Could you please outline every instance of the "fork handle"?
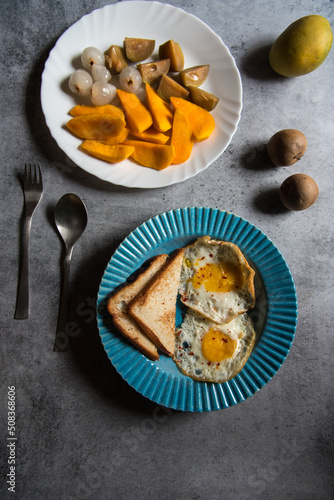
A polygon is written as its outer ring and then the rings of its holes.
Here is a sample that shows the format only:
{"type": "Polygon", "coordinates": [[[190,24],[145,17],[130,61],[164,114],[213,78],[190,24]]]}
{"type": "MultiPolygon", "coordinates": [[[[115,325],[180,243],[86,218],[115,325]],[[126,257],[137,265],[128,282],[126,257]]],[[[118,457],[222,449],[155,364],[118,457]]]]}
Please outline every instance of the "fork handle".
{"type": "Polygon", "coordinates": [[[25,220],[23,239],[22,248],[22,261],[18,289],[16,308],[15,312],[14,319],[27,319],[29,316],[29,263],[30,243],[30,239],[31,225],[32,217],[28,215],[25,220]]]}

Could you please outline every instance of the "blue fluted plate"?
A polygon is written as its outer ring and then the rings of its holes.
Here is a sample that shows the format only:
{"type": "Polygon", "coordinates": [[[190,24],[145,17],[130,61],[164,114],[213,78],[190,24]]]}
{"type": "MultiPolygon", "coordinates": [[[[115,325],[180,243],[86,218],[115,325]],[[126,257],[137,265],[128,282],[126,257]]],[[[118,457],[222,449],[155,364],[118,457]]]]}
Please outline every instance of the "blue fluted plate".
{"type": "MultiPolygon", "coordinates": [[[[260,390],[277,372],[286,358],[293,342],[297,321],[297,298],[294,282],[289,269],[281,253],[269,238],[259,229],[242,218],[222,210],[204,207],[186,207],[163,213],[145,222],[128,235],[116,250],[107,266],[100,285],[97,300],[97,319],[100,336],[107,355],[114,367],[127,383],[144,396],[160,405],[178,410],[196,412],[224,409],[242,402],[260,390]],[[159,361],[150,361],[117,332],[107,311],[107,301],[114,289],[120,285],[148,259],[160,253],[170,254],[175,249],[189,244],[199,237],[207,234],[212,238],[233,242],[239,247],[255,271],[256,306],[249,313],[256,332],[256,344],[243,370],[229,381],[221,384],[195,381],[181,373],[172,359],[162,354],[159,361]]],[[[182,322],[181,305],[177,303],[176,326],[182,322]]]]}

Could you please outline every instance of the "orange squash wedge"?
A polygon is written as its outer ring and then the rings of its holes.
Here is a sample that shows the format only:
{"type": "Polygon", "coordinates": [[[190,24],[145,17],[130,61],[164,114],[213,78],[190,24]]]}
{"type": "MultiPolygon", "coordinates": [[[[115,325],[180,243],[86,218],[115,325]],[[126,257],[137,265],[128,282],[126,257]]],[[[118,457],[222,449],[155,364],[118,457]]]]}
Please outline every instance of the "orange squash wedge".
{"type": "Polygon", "coordinates": [[[177,164],[182,163],[188,160],[191,154],[193,148],[192,131],[189,126],[187,118],[185,114],[180,109],[176,109],[173,123],[171,140],[170,144],[174,146],[175,152],[175,156],[172,162],[173,164],[177,164]]]}
{"type": "Polygon", "coordinates": [[[124,113],[122,109],[118,107],[111,104],[106,105],[97,106],[89,105],[77,105],[72,108],[69,113],[73,117],[85,114],[94,114],[98,113],[105,114],[105,113],[120,117],[124,119],[124,113]]]}
{"type": "Polygon", "coordinates": [[[88,114],[80,115],[70,119],[67,123],[68,129],[80,138],[94,140],[105,140],[113,138],[119,135],[125,127],[125,120],[120,117],[115,117],[109,114],[94,113],[96,114],[88,114]]]}
{"type": "Polygon", "coordinates": [[[81,147],[86,151],[92,155],[98,158],[111,163],[117,163],[129,158],[134,151],[134,147],[128,145],[122,144],[110,145],[104,144],[100,142],[92,140],[87,140],[82,143],[81,147]]]}
{"type": "Polygon", "coordinates": [[[150,142],[158,144],[166,144],[169,139],[169,136],[160,132],[151,126],[150,128],[140,134],[137,134],[133,132],[130,133],[135,137],[147,142],[150,142]]]}
{"type": "Polygon", "coordinates": [[[162,99],[150,85],[146,84],[145,86],[146,90],[146,102],[149,109],[151,113],[153,120],[153,127],[161,132],[165,132],[171,129],[173,121],[173,112],[169,103],[162,99]]]}
{"type": "Polygon", "coordinates": [[[140,100],[136,94],[126,92],[120,89],[117,89],[117,94],[119,98],[124,111],[127,124],[130,130],[138,134],[142,133],[153,125],[153,120],[150,111],[146,107],[140,100]]]}
{"type": "Polygon", "coordinates": [[[170,100],[174,109],[174,110],[178,109],[182,110],[187,117],[189,125],[192,131],[192,139],[196,142],[200,142],[209,138],[213,131],[215,127],[215,120],[210,112],[191,102],[179,97],[171,97],[170,100]]]}
{"type": "Polygon", "coordinates": [[[113,145],[122,143],[126,140],[130,133],[130,130],[126,127],[124,127],[124,128],[117,136],[108,138],[108,139],[99,142],[103,142],[104,144],[113,145]]]}
{"type": "Polygon", "coordinates": [[[175,154],[174,146],[168,145],[154,144],[149,142],[133,140],[128,140],[123,144],[134,147],[134,152],[130,155],[133,159],[142,165],[156,170],[162,170],[168,167],[172,162],[174,158],[175,154]]]}

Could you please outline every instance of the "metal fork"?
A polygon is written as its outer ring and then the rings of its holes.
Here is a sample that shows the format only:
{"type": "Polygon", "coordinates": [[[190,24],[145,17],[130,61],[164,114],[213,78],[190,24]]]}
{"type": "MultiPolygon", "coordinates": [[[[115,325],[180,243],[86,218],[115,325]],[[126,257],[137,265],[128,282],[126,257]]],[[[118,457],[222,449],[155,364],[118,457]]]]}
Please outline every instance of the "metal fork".
{"type": "Polygon", "coordinates": [[[22,257],[19,284],[18,289],[16,309],[14,317],[16,319],[27,319],[29,316],[29,264],[30,242],[31,223],[33,214],[41,199],[43,194],[43,189],[41,168],[40,164],[37,165],[25,164],[25,171],[23,187],[25,206],[25,224],[22,245],[22,257]]]}

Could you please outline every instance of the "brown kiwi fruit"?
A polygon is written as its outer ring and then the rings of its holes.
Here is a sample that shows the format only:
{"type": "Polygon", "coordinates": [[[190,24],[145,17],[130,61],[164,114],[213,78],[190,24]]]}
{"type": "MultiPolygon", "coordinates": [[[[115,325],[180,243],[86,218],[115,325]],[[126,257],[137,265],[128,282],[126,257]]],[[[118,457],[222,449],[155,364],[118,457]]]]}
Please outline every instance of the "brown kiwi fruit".
{"type": "Polygon", "coordinates": [[[298,130],[294,129],[284,129],[274,134],[270,139],[267,145],[267,150],[270,159],[275,166],[291,166],[301,159],[305,152],[307,147],[307,140],[304,134],[298,130]]]}
{"type": "Polygon", "coordinates": [[[282,184],[279,189],[279,196],[282,203],[288,209],[295,211],[305,210],[315,203],[319,194],[319,189],[317,183],[310,176],[300,173],[289,176],[282,184]]]}

